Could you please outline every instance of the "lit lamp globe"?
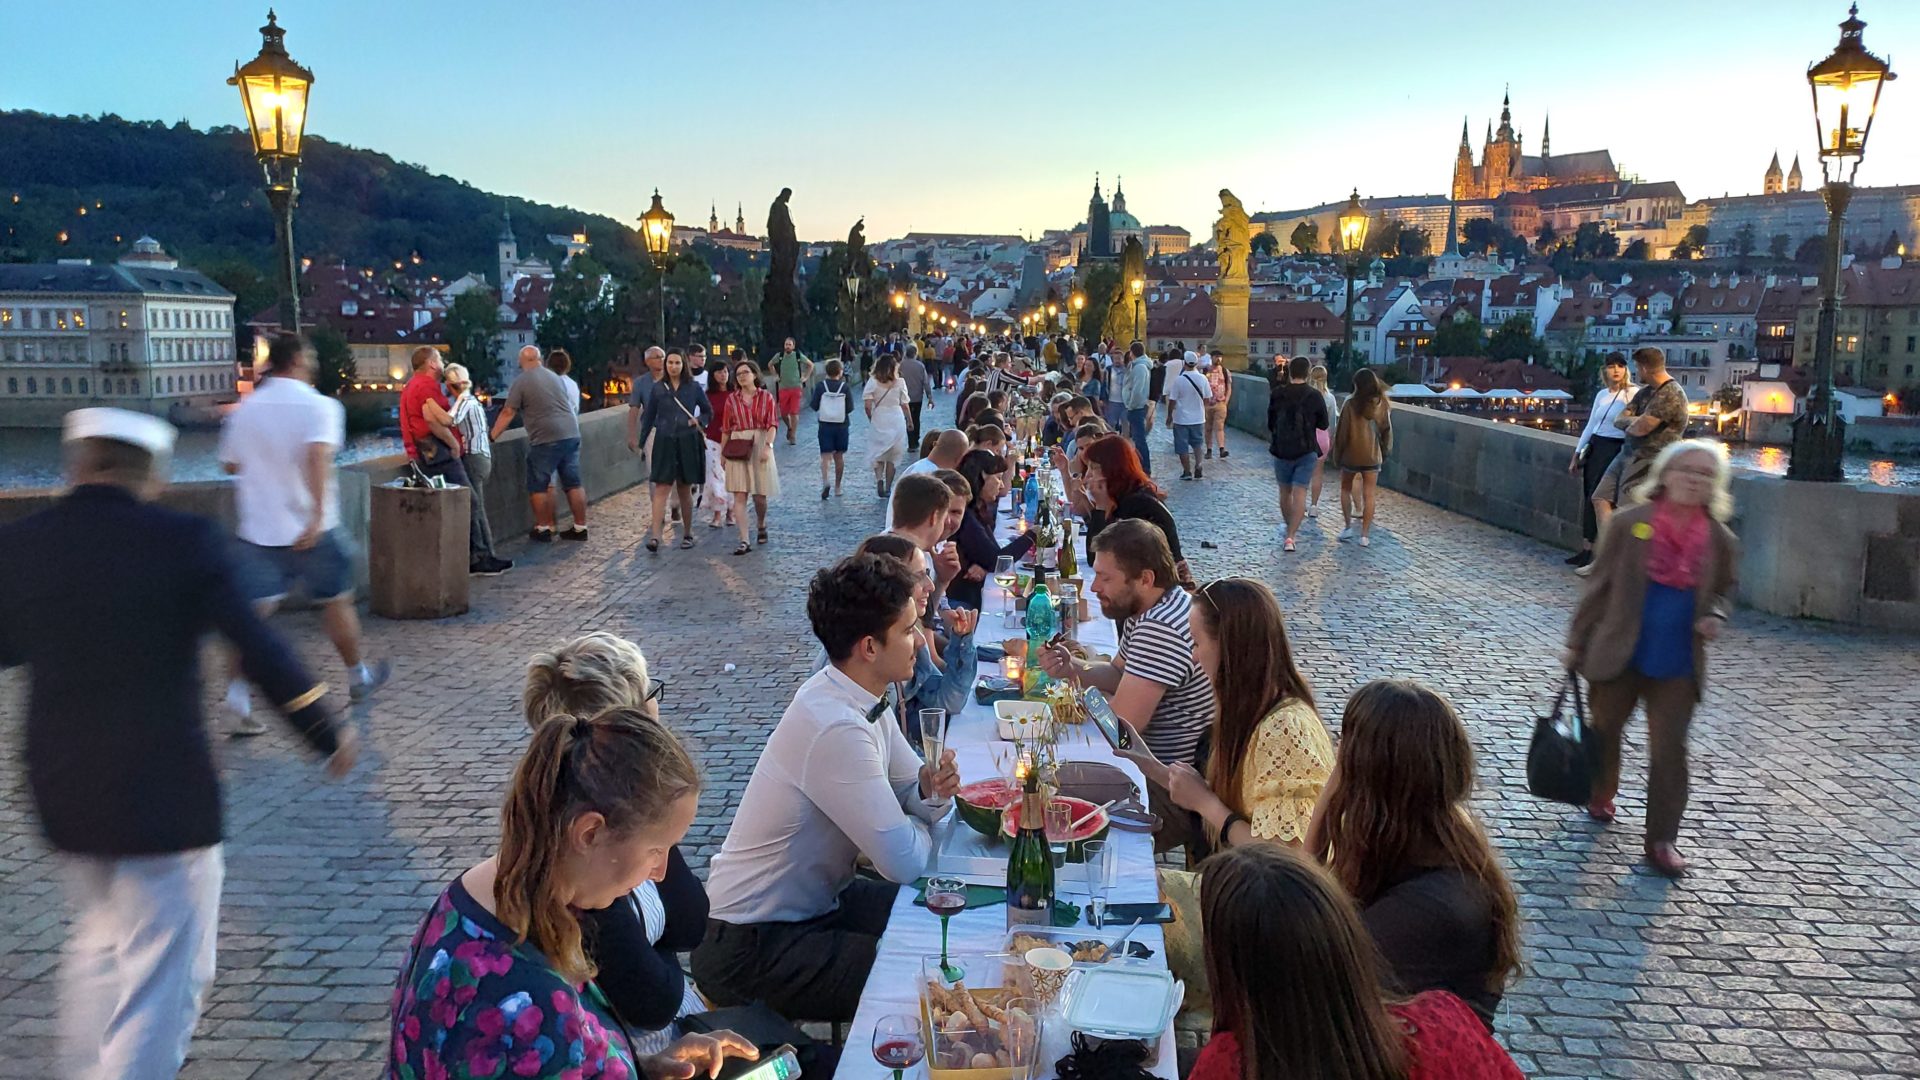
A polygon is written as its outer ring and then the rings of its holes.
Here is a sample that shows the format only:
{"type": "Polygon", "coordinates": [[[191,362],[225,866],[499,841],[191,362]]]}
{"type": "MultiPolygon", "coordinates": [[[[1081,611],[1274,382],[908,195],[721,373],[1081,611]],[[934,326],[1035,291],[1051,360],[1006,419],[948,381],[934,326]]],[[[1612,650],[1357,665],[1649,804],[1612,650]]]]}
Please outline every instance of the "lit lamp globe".
{"type": "Polygon", "coordinates": [[[255,154],[267,171],[269,186],[292,187],[301,154],[312,72],[293,61],[284,47],[284,30],[278,26],[276,14],[270,10],[267,24],[259,29],[264,41],[258,55],[243,65],[237,65],[227,84],[239,87],[255,154]]]}
{"type": "Polygon", "coordinates": [[[652,195],[652,205],[639,218],[643,240],[646,249],[657,267],[664,266],[670,247],[675,217],[664,208],[658,189],[652,195]]]}
{"type": "Polygon", "coordinates": [[[1137,277],[1130,280],[1130,289],[1133,296],[1138,297],[1142,295],[1144,288],[1144,278],[1137,277]]]}
{"type": "Polygon", "coordinates": [[[1828,57],[1810,66],[1807,76],[1812,92],[1823,174],[1828,182],[1850,182],[1861,160],[1877,107],[1878,98],[1885,83],[1896,77],[1886,62],[1864,49],[1862,33],[1866,24],[1857,18],[1857,4],[1851,7],[1849,18],[1840,24],[1840,42],[1828,57]],[[1831,173],[1828,169],[1829,160],[1835,163],[1831,173]]]}
{"type": "Polygon", "coordinates": [[[1359,252],[1363,249],[1368,229],[1368,215],[1361,206],[1356,187],[1348,204],[1337,217],[1337,224],[1343,250],[1351,254],[1359,252]]]}
{"type": "Polygon", "coordinates": [[[1084,309],[1086,302],[1086,298],[1083,292],[1077,290],[1072,293],[1070,302],[1073,311],[1078,312],[1084,309]]]}

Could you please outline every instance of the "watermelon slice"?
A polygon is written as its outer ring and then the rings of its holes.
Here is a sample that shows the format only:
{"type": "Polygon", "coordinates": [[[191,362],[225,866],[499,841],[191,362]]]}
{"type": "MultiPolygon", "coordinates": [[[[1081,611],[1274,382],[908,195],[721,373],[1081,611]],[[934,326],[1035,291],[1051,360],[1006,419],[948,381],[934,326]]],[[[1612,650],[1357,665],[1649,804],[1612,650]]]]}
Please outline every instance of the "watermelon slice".
{"type": "Polygon", "coordinates": [[[961,788],[955,797],[957,812],[960,818],[979,833],[990,838],[1001,836],[1001,823],[1003,812],[1019,803],[1022,793],[1016,781],[1006,778],[997,778],[976,782],[961,788]]]}
{"type": "MultiPolygon", "coordinates": [[[[1083,843],[1104,839],[1109,832],[1110,822],[1108,813],[1104,810],[1096,810],[1097,804],[1063,795],[1060,799],[1072,806],[1072,820],[1078,820],[1093,812],[1092,817],[1081,824],[1070,836],[1065,857],[1068,862],[1081,862],[1084,858],[1083,843]]],[[[1002,814],[1002,836],[1013,837],[1020,827],[1021,803],[1016,799],[1002,814]]]]}

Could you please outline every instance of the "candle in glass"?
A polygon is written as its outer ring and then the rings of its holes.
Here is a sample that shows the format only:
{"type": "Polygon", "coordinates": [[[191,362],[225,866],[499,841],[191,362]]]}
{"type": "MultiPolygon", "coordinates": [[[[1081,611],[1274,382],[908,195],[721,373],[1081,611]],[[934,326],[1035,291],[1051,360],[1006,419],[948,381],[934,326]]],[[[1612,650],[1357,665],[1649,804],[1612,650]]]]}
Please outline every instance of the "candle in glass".
{"type": "Polygon", "coordinates": [[[1024,662],[1022,658],[1014,655],[1005,655],[1002,661],[1002,673],[1003,677],[1016,683],[1020,683],[1024,676],[1024,662]]]}

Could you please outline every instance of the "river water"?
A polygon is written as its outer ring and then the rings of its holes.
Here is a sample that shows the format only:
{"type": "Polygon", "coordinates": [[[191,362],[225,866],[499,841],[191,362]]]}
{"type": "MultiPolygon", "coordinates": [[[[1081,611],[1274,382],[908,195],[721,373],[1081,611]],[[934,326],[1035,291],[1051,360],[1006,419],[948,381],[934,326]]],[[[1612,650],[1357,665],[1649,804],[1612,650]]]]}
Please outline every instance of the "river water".
{"type": "MultiPolygon", "coordinates": [[[[0,429],[0,488],[47,487],[60,484],[59,432],[51,429],[0,429]]],[[[217,461],[218,432],[205,430],[182,431],[172,466],[172,478],[177,481],[210,480],[224,476],[217,461]]],[[[1884,486],[1920,487],[1920,460],[1879,457],[1850,453],[1844,462],[1848,479],[1884,486]]],[[[1786,449],[1762,446],[1729,445],[1734,465],[1765,473],[1785,475],[1789,463],[1786,449]]],[[[342,464],[402,453],[398,437],[363,434],[350,436],[337,461],[342,464]]]]}

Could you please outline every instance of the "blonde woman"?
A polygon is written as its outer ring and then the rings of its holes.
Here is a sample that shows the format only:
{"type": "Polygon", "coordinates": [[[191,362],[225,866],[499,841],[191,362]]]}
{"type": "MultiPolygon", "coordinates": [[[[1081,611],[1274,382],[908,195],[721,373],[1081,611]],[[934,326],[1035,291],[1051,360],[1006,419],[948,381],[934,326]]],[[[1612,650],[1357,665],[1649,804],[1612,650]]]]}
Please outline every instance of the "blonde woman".
{"type": "Polygon", "coordinates": [[[485,489],[490,479],[492,460],[487,418],[483,406],[473,394],[470,373],[462,364],[451,364],[445,370],[446,386],[452,397],[451,420],[464,448],[461,460],[469,481],[471,504],[471,534],[470,573],[476,576],[496,576],[512,568],[513,561],[497,558],[485,503],[485,489]]]}
{"type": "Polygon", "coordinates": [[[1310,485],[1310,495],[1307,513],[1308,518],[1318,518],[1318,504],[1323,488],[1323,475],[1337,425],[1339,409],[1335,396],[1331,391],[1328,384],[1329,373],[1325,366],[1316,364],[1309,370],[1308,383],[1323,396],[1330,423],[1329,427],[1317,433],[1317,438],[1320,456],[1314,467],[1310,485]]]}
{"type": "Polygon", "coordinates": [[[1706,685],[1706,645],[1716,640],[1729,617],[1736,583],[1737,540],[1725,523],[1733,513],[1728,457],[1721,443],[1687,439],[1667,447],[1655,458],[1646,482],[1630,494],[1639,503],[1616,511],[1604,528],[1592,569],[1569,630],[1563,662],[1589,680],[1592,723],[1598,741],[1588,815],[1603,824],[1614,820],[1622,731],[1635,706],[1644,702],[1648,727],[1649,763],[1645,857],[1663,876],[1680,877],[1687,866],[1675,847],[1688,796],[1688,726],[1706,685]]]}

